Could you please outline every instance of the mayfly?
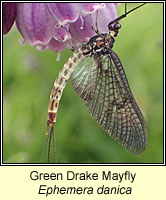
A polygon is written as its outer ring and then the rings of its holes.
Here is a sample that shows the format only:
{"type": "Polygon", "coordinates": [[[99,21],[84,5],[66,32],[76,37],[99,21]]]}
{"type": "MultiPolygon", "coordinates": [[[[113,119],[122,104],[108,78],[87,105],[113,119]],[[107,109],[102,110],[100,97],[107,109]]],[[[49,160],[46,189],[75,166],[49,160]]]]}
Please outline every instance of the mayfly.
{"type": "Polygon", "coordinates": [[[42,154],[41,161],[42,162],[48,141],[49,142],[48,153],[48,163],[50,153],[51,141],[53,136],[54,159],[56,160],[55,142],[53,130],[54,130],[59,102],[61,98],[63,90],[66,85],[68,79],[71,78],[72,85],[74,89],[84,102],[90,113],[103,129],[119,143],[132,153],[137,154],[141,154],[145,149],[147,141],[147,133],[144,118],[133,96],[121,62],[117,54],[112,50],[115,39],[121,27],[119,21],[125,17],[130,13],[146,4],[144,3],[127,12],[127,4],[125,4],[125,13],[108,24],[108,33],[101,33],[97,30],[95,35],[88,42],[77,49],[64,65],[54,83],[54,86],[50,95],[50,102],[48,108],[47,133],[48,134],[45,146],[42,154]]]}

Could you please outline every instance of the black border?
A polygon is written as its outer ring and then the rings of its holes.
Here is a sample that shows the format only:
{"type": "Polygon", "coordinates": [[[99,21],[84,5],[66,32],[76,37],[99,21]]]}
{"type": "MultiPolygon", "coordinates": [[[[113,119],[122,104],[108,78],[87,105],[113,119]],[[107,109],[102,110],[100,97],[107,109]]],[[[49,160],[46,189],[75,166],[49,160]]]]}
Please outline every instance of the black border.
{"type": "MultiPolygon", "coordinates": [[[[164,125],[165,119],[165,67],[164,69],[165,63],[165,1],[151,1],[153,2],[145,1],[131,1],[128,3],[145,3],[143,2],[152,3],[163,3],[163,47],[163,87],[163,112],[163,163],[143,163],[139,164],[133,163],[106,163],[108,164],[102,163],[94,163],[96,164],[88,163],[63,163],[55,163],[51,164],[43,163],[10,163],[4,164],[3,161],[3,116],[3,100],[2,96],[3,92],[3,42],[2,23],[2,15],[1,18],[1,37],[2,41],[1,50],[1,66],[2,64],[1,71],[1,116],[1,158],[0,165],[3,166],[166,166],[165,159],[165,123],[164,125]]],[[[17,1],[2,1],[1,4],[1,14],[2,12],[2,3],[5,2],[11,3],[15,2],[19,2],[17,1]]],[[[118,1],[115,3],[123,3],[127,1],[119,2],[118,1]]],[[[77,1],[73,3],[77,3],[79,2],[77,1]]],[[[80,2],[86,2],[84,1],[79,1],[80,2]]],[[[24,2],[23,0],[22,3],[24,2]]]]}

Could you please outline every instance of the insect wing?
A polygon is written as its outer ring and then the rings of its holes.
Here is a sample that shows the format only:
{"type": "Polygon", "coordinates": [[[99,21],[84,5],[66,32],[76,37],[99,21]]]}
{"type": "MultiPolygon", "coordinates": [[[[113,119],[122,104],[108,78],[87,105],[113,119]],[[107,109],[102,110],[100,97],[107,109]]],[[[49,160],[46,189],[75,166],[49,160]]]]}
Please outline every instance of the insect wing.
{"type": "Polygon", "coordinates": [[[103,55],[96,53],[92,56],[86,56],[86,58],[79,63],[76,69],[71,76],[72,85],[77,93],[83,100],[89,111],[94,118],[101,126],[105,131],[123,146],[130,151],[135,154],[141,154],[145,149],[147,141],[147,134],[144,119],[139,107],[138,107],[130,89],[124,70],[120,60],[116,53],[111,49],[109,49],[109,53],[103,55]]]}
{"type": "Polygon", "coordinates": [[[84,102],[88,102],[94,97],[94,93],[95,89],[97,82],[96,84],[97,78],[96,67],[94,62],[94,58],[89,56],[82,60],[82,61],[76,68],[74,72],[72,73],[71,78],[72,83],[73,87],[78,94],[84,101],[84,102]]]}

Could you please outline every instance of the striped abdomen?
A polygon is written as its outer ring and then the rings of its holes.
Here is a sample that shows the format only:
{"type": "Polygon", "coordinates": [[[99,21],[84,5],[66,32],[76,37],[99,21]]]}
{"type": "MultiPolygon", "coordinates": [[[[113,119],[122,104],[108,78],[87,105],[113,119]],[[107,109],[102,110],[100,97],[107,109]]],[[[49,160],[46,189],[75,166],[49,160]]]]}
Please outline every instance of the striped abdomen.
{"type": "Polygon", "coordinates": [[[47,128],[47,132],[45,133],[48,133],[48,128],[54,126],[56,121],[56,116],[59,104],[59,102],[61,98],[63,91],[64,87],[65,88],[67,81],[70,77],[72,73],[75,69],[77,65],[81,62],[84,57],[84,56],[82,53],[81,49],[78,49],[68,60],[64,65],[60,72],[59,73],[57,78],[54,83],[54,86],[51,92],[50,96],[50,100],[48,108],[48,113],[47,128]]]}

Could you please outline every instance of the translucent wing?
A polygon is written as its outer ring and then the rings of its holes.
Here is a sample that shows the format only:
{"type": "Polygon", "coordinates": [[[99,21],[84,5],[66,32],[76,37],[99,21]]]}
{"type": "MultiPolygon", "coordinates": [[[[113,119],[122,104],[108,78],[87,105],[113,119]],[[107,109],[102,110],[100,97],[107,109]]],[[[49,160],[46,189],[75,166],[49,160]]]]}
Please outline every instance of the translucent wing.
{"type": "Polygon", "coordinates": [[[109,135],[111,136],[127,149],[133,153],[138,154],[142,153],[145,149],[147,141],[147,136],[145,124],[143,116],[133,96],[128,83],[124,70],[119,58],[111,48],[108,54],[102,55],[96,53],[92,56],[88,56],[81,62],[79,64],[76,69],[72,74],[71,79],[73,87],[78,94],[83,100],[89,111],[94,118],[109,135]]]}

